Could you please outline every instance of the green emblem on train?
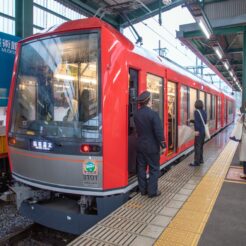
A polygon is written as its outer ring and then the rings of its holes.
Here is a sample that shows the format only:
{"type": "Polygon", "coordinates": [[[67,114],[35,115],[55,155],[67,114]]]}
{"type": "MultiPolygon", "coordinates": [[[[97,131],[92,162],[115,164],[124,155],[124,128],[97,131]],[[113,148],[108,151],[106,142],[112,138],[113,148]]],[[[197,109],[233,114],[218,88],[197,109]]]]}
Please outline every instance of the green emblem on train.
{"type": "Polygon", "coordinates": [[[89,172],[95,172],[95,164],[92,162],[87,162],[86,165],[86,171],[89,172]]]}

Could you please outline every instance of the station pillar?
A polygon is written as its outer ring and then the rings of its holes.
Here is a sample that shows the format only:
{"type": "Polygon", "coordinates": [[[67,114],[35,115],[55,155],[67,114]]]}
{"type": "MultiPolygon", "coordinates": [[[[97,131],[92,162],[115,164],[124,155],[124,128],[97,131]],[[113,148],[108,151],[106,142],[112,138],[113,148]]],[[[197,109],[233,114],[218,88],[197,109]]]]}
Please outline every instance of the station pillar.
{"type": "Polygon", "coordinates": [[[243,63],[242,68],[243,74],[242,72],[243,77],[242,78],[242,102],[243,104],[246,100],[246,28],[243,33],[243,63]]]}
{"type": "Polygon", "coordinates": [[[15,26],[15,32],[16,36],[18,36],[24,38],[32,35],[33,33],[33,0],[15,0],[15,13],[16,17],[15,26]]]}

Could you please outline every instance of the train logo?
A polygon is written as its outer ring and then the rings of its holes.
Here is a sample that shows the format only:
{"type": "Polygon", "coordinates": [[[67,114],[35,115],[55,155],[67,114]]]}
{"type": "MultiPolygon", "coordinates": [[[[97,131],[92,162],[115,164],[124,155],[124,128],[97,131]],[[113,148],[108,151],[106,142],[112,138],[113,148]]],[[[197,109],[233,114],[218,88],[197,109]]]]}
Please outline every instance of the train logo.
{"type": "Polygon", "coordinates": [[[98,173],[98,169],[95,163],[94,163],[90,161],[88,162],[83,163],[83,174],[86,175],[97,175],[98,173]]]}

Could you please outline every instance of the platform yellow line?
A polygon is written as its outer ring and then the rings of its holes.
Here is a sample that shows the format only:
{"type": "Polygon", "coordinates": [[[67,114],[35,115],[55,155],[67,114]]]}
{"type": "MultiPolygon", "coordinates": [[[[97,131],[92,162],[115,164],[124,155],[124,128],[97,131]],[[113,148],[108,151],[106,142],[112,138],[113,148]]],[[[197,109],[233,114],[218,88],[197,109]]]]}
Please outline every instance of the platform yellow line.
{"type": "Polygon", "coordinates": [[[210,215],[216,200],[220,191],[229,167],[237,148],[238,143],[230,140],[224,149],[215,161],[207,173],[202,179],[186,202],[184,204],[177,214],[169,224],[167,228],[163,232],[155,243],[155,246],[174,246],[185,245],[189,246],[193,245],[197,245],[210,215]]]}

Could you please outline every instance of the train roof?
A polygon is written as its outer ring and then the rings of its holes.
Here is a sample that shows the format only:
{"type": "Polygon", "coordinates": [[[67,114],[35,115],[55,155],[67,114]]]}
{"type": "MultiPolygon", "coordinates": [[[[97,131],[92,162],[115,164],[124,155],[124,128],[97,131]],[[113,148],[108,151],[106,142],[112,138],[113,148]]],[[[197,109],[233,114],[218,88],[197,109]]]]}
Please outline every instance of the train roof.
{"type": "Polygon", "coordinates": [[[215,86],[210,84],[205,80],[198,76],[197,76],[188,70],[176,63],[169,59],[164,57],[160,57],[156,52],[148,50],[140,46],[135,45],[133,52],[139,55],[149,59],[159,64],[163,65],[168,68],[174,71],[190,78],[193,80],[198,82],[203,85],[211,88],[212,89],[222,93],[231,98],[234,99],[232,96],[227,93],[226,93],[219,89],[215,86]]]}

